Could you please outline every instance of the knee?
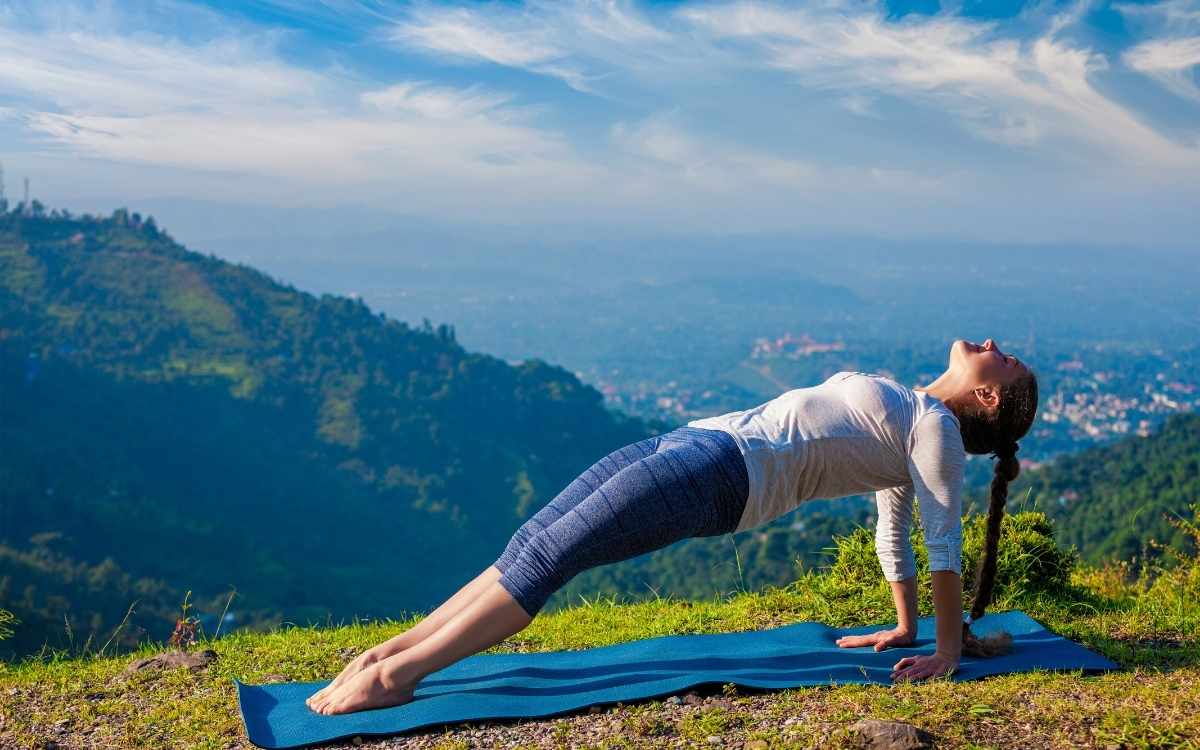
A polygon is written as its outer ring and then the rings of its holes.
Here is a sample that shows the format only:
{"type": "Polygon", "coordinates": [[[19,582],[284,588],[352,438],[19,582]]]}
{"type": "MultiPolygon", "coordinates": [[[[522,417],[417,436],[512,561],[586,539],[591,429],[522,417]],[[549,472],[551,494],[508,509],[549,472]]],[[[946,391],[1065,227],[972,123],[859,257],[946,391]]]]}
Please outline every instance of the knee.
{"type": "Polygon", "coordinates": [[[533,535],[530,529],[530,521],[526,521],[511,537],[501,554],[493,564],[499,570],[503,573],[512,564],[533,535]]]}
{"type": "Polygon", "coordinates": [[[545,533],[535,535],[528,541],[503,572],[498,582],[521,606],[532,619],[539,612],[553,593],[573,577],[575,571],[567,566],[555,546],[548,541],[545,533]]]}

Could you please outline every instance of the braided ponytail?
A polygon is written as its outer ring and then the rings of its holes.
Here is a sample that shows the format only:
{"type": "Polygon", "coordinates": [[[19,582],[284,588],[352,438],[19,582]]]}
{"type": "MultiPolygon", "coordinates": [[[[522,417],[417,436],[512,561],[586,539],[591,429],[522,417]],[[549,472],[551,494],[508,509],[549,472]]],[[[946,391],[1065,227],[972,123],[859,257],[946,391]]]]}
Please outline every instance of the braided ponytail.
{"type": "Polygon", "coordinates": [[[976,591],[968,618],[963,624],[963,641],[962,654],[979,657],[989,657],[1007,653],[1011,649],[1012,635],[1003,631],[980,639],[971,632],[969,623],[982,617],[993,596],[1000,532],[1008,494],[1008,485],[1019,475],[1020,465],[1015,455],[1019,447],[1015,440],[991,453],[998,459],[995,464],[991,487],[983,555],[980,559],[975,577],[976,591]]]}
{"type": "Polygon", "coordinates": [[[1020,464],[1016,457],[1019,447],[1017,440],[1029,430],[1035,418],[1038,401],[1038,386],[1035,374],[1031,370],[1024,378],[1001,387],[999,409],[990,414],[977,409],[967,409],[959,414],[966,452],[980,455],[989,453],[996,459],[991,484],[983,553],[978,562],[975,579],[975,593],[970,612],[962,626],[962,656],[989,657],[1008,653],[1011,649],[1012,635],[1001,630],[981,638],[971,632],[970,624],[982,617],[993,598],[997,570],[999,539],[1008,496],[1008,485],[1020,474],[1020,464]]]}

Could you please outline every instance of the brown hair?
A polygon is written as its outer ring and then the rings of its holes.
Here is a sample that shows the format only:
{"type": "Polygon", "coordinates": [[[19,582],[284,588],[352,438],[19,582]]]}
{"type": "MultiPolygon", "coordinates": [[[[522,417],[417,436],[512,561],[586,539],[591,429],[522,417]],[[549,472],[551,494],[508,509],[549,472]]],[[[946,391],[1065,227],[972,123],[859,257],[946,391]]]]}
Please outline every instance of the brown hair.
{"type": "Polygon", "coordinates": [[[969,623],[982,617],[992,599],[996,573],[1000,532],[1008,494],[1008,485],[1019,476],[1020,465],[1015,455],[1019,448],[1017,442],[1032,426],[1038,406],[1038,380],[1031,368],[1028,374],[1000,387],[999,408],[990,413],[977,406],[965,409],[958,413],[965,451],[972,454],[991,454],[996,460],[990,487],[990,499],[986,523],[987,528],[983,553],[979,560],[975,578],[975,593],[969,617],[963,624],[962,655],[989,657],[1009,652],[1013,636],[1002,631],[979,638],[971,632],[969,623]]]}

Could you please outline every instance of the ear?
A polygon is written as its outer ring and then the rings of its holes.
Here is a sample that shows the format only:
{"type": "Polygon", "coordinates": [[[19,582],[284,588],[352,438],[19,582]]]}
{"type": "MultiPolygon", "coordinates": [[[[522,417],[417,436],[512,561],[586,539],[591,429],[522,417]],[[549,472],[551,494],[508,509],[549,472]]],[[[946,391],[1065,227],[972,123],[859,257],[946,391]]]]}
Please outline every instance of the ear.
{"type": "Polygon", "coordinates": [[[1000,398],[999,387],[990,384],[976,387],[973,391],[973,393],[983,407],[989,411],[998,408],[1000,398]]]}

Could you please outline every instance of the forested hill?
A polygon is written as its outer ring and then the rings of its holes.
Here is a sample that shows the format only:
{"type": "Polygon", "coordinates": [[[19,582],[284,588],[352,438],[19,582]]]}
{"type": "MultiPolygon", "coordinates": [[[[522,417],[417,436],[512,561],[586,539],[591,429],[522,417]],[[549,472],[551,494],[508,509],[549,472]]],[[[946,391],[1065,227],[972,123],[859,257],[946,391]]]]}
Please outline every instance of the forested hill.
{"type": "MultiPolygon", "coordinates": [[[[1182,413],[1170,416],[1154,434],[1144,438],[1132,436],[1074,454],[1060,456],[1048,466],[1022,473],[1010,488],[1009,501],[1011,510],[1038,509],[1053,518],[1057,542],[1077,546],[1084,561],[1124,560],[1138,563],[1138,559],[1163,556],[1148,540],[1193,552],[1194,540],[1167,520],[1189,517],[1188,504],[1200,500],[1200,414],[1182,413]]],[[[975,498],[978,509],[986,508],[984,493],[975,498]]]]}
{"type": "Polygon", "coordinates": [[[606,410],[600,393],[563,369],[535,359],[516,365],[460,347],[449,325],[413,327],[374,313],[360,300],[307,294],[251,268],[185,249],[150,221],[120,209],[110,217],[0,214],[0,606],[21,618],[13,638],[0,643],[9,652],[110,635],[135,599],[139,603],[118,640],[134,641],[146,628],[160,638],[188,589],[202,610],[212,613],[233,588],[235,624],[252,617],[303,622],[309,617],[394,616],[434,605],[494,559],[518,524],[598,457],[619,446],[665,429],[606,410]]]}

